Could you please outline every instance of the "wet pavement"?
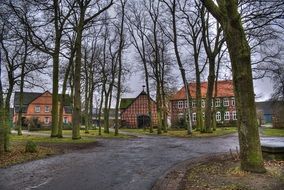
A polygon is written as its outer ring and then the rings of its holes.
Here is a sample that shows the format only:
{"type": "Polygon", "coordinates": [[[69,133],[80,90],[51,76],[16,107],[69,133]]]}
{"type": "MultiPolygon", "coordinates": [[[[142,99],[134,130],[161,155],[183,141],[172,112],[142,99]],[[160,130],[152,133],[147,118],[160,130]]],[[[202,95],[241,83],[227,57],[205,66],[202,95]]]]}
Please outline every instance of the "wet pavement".
{"type": "Polygon", "coordinates": [[[182,161],[208,155],[229,152],[230,149],[235,150],[238,145],[237,134],[220,137],[186,139],[154,136],[142,136],[130,139],[98,139],[98,146],[92,148],[61,155],[17,165],[4,169],[0,169],[0,190],[8,189],[10,190],[17,189],[23,189],[27,190],[31,189],[66,190],[123,190],[147,190],[151,188],[155,181],[169,169],[182,161]]]}

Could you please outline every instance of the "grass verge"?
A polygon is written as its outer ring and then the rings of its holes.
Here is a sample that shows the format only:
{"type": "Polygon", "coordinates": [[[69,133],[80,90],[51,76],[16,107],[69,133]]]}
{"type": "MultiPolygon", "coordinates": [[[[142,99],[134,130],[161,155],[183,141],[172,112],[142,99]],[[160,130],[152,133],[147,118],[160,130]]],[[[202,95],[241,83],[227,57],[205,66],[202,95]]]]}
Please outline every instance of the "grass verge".
{"type": "MultiPolygon", "coordinates": [[[[183,129],[178,129],[180,130],[175,129],[171,129],[166,132],[168,133],[162,133],[161,135],[165,136],[176,137],[186,138],[189,137],[213,137],[225,135],[230,134],[237,132],[237,129],[234,127],[230,127],[226,128],[217,128],[216,131],[211,132],[213,133],[202,133],[199,131],[195,131],[194,129],[192,135],[188,135],[187,132],[187,130],[183,129]]],[[[157,128],[156,130],[155,128],[153,133],[150,133],[148,129],[147,130],[139,129],[119,129],[122,131],[139,134],[148,135],[156,135],[157,133],[157,128]]]]}
{"type": "Polygon", "coordinates": [[[284,129],[267,128],[263,128],[262,131],[263,135],[268,136],[280,137],[284,137],[284,129]]]}
{"type": "MultiPolygon", "coordinates": [[[[100,136],[99,134],[99,130],[89,130],[89,133],[85,133],[85,130],[80,130],[80,134],[82,138],[87,137],[104,138],[130,138],[130,136],[128,135],[123,134],[119,134],[116,136],[115,137],[114,132],[106,133],[103,132],[103,128],[100,136]]],[[[64,135],[71,136],[72,134],[72,130],[63,130],[63,137],[64,135]]],[[[38,131],[34,133],[39,133],[50,134],[50,131],[38,131]]]]}

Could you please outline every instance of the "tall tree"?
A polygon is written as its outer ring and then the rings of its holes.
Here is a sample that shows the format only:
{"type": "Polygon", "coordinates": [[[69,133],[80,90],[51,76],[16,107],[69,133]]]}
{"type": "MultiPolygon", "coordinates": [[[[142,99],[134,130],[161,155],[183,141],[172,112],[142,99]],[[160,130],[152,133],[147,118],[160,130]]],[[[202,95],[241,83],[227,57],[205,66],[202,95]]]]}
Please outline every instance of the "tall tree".
{"type": "Polygon", "coordinates": [[[182,60],[181,62],[180,54],[178,46],[178,38],[176,22],[177,0],[170,1],[162,0],[162,2],[166,4],[168,8],[172,18],[172,38],[171,38],[174,45],[174,49],[176,57],[177,62],[180,70],[183,83],[185,90],[187,105],[187,115],[188,119],[187,124],[188,134],[192,134],[192,129],[191,110],[191,96],[189,88],[189,85],[186,78],[185,71],[183,67],[182,60]]]}
{"type": "Polygon", "coordinates": [[[125,8],[127,1],[128,0],[120,0],[121,12],[121,20],[119,30],[119,38],[118,57],[118,71],[117,90],[116,100],[115,113],[115,135],[118,135],[119,120],[118,116],[119,112],[119,103],[121,95],[121,84],[122,66],[122,60],[123,50],[125,42],[125,35],[124,31],[125,25],[124,27],[125,17],[125,8]]]}
{"type": "Polygon", "coordinates": [[[241,17],[238,11],[238,0],[218,0],[217,4],[212,0],[201,0],[210,13],[215,17],[217,21],[221,24],[224,34],[230,56],[232,68],[234,89],[236,99],[237,119],[240,149],[241,167],[244,170],[254,172],[265,172],[260,144],[260,142],[257,124],[257,119],[255,107],[253,84],[252,78],[251,57],[250,47],[248,43],[244,29],[242,25],[241,17]]]}
{"type": "Polygon", "coordinates": [[[78,7],[78,17],[76,29],[76,34],[75,47],[76,51],[75,62],[74,87],[74,102],[72,118],[73,129],[72,130],[72,139],[79,139],[81,138],[80,134],[81,114],[81,90],[80,92],[81,86],[81,64],[82,54],[81,50],[82,48],[82,44],[83,32],[86,27],[85,26],[96,19],[102,13],[111,7],[113,3],[113,0],[109,1],[106,3],[101,3],[102,1],[98,0],[100,1],[93,2],[92,0],[76,0],[76,3],[78,7]],[[97,10],[96,12],[92,14],[88,12],[90,7],[94,2],[96,6],[97,6],[97,10]]]}
{"type": "Polygon", "coordinates": [[[150,94],[149,69],[148,70],[146,51],[146,43],[147,27],[146,25],[148,21],[148,19],[145,13],[144,7],[136,2],[133,1],[131,5],[130,3],[131,9],[131,14],[127,15],[126,14],[128,29],[131,36],[131,41],[133,45],[138,53],[140,58],[143,65],[145,80],[147,97],[147,104],[148,114],[150,118],[149,129],[150,133],[153,133],[152,110],[152,106],[150,94]]]}

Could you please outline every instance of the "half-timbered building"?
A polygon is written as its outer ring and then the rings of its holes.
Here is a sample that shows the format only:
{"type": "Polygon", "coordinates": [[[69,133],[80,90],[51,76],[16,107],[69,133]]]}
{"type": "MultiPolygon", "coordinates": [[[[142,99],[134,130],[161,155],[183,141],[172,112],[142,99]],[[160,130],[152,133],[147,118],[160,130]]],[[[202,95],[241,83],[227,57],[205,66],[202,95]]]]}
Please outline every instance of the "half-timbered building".
{"type": "Polygon", "coordinates": [[[148,127],[151,119],[152,125],[155,126],[157,125],[157,111],[156,102],[152,99],[150,97],[151,101],[151,116],[149,116],[148,109],[148,95],[144,90],[135,98],[122,98],[120,102],[120,109],[121,123],[123,127],[134,128],[141,128],[148,127]]]}

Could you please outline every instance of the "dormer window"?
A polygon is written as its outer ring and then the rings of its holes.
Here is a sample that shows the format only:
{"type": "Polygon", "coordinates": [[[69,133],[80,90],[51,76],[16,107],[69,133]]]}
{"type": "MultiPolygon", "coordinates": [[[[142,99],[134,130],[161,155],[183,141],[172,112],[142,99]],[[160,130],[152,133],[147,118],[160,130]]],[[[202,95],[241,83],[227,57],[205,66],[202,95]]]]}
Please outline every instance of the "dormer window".
{"type": "Polygon", "coordinates": [[[35,106],[35,112],[38,113],[40,112],[40,106],[35,106]]]}

